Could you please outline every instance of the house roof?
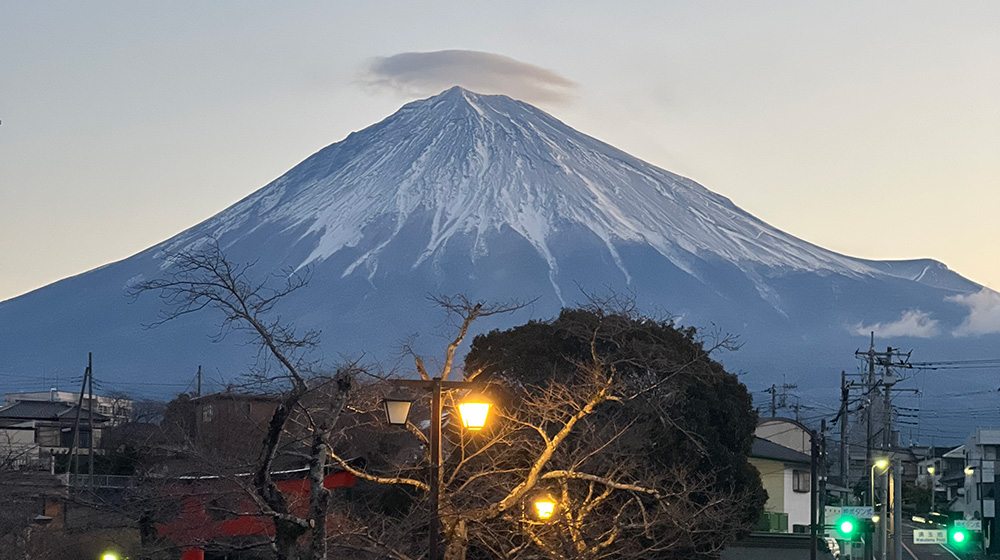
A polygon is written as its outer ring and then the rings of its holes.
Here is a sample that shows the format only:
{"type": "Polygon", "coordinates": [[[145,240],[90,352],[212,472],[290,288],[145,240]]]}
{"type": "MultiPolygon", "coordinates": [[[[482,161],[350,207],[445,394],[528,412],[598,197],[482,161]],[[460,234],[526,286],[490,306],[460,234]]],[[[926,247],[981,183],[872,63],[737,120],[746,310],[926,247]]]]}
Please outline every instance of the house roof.
{"type": "Polygon", "coordinates": [[[799,421],[790,418],[780,417],[765,417],[763,418],[759,418],[757,425],[758,427],[770,424],[789,424],[797,426],[804,432],[809,433],[810,429],[799,421]]]}
{"type": "Polygon", "coordinates": [[[810,464],[812,459],[809,456],[784,446],[775,443],[759,437],[756,437],[753,443],[751,451],[751,456],[755,458],[776,460],[789,463],[810,464]]]}
{"type": "MultiPolygon", "coordinates": [[[[78,408],[75,404],[47,401],[20,401],[0,409],[0,419],[50,420],[63,420],[69,417],[74,419],[78,408]]],[[[106,420],[108,417],[99,413],[94,412],[94,420],[106,420]]],[[[88,409],[84,406],[80,415],[82,419],[89,418],[88,409]]]]}
{"type": "Polygon", "coordinates": [[[964,444],[948,451],[941,456],[943,458],[952,458],[965,459],[965,449],[964,444]]]}

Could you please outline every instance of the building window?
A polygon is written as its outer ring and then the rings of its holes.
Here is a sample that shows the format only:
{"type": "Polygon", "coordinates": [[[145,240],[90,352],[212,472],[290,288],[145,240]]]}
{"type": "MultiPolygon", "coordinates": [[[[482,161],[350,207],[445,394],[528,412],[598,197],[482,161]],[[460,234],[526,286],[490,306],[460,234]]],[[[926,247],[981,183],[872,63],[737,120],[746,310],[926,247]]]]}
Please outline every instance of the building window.
{"type": "Polygon", "coordinates": [[[211,404],[203,405],[202,412],[202,421],[206,423],[211,422],[214,414],[213,407],[211,404]]]}
{"type": "Polygon", "coordinates": [[[801,471],[795,470],[793,473],[793,491],[803,493],[807,493],[811,491],[810,478],[810,473],[806,471],[801,471]]]}
{"type": "Polygon", "coordinates": [[[60,430],[56,427],[38,427],[36,435],[36,441],[39,446],[52,447],[56,447],[60,446],[60,430]]]}

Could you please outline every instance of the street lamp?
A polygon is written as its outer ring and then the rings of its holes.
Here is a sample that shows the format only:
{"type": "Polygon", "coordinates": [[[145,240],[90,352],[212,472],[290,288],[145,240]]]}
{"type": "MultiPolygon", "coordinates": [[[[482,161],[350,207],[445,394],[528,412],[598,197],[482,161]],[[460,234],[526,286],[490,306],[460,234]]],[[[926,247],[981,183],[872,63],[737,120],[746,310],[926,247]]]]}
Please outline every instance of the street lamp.
{"type": "Polygon", "coordinates": [[[927,467],[927,471],[930,476],[931,481],[930,484],[930,512],[934,512],[934,506],[936,490],[936,481],[934,476],[935,472],[935,467],[932,465],[927,467]]]}
{"type": "Polygon", "coordinates": [[[385,409],[388,422],[391,425],[406,425],[409,410],[412,404],[411,400],[399,397],[387,398],[383,399],[383,405],[385,409]]]}
{"type": "Polygon", "coordinates": [[[535,499],[534,504],[536,516],[542,521],[546,521],[552,518],[555,512],[557,505],[556,500],[550,495],[546,494],[535,499]]]}
{"type": "MultiPolygon", "coordinates": [[[[874,479],[876,467],[882,471],[881,475],[888,473],[889,459],[882,458],[875,461],[871,468],[870,479],[870,495],[873,512],[873,523],[879,522],[874,519],[875,509],[876,505],[875,500],[875,490],[874,479]]],[[[887,523],[882,523],[882,551],[883,559],[887,546],[887,523]]],[[[886,518],[888,513],[887,508],[887,498],[883,502],[883,513],[882,518],[886,518]]]]}
{"type": "Polygon", "coordinates": [[[871,504],[874,511],[875,505],[874,483],[875,469],[877,468],[883,471],[883,475],[888,469],[889,463],[888,459],[877,459],[871,468],[870,481],[870,496],[871,504]]]}
{"type": "MultiPolygon", "coordinates": [[[[483,384],[466,381],[445,381],[438,377],[428,380],[397,380],[392,383],[398,387],[424,390],[431,393],[431,422],[429,438],[431,473],[429,487],[431,516],[429,522],[429,560],[439,560],[440,514],[439,510],[440,492],[443,479],[441,469],[442,407],[442,390],[482,390],[483,384]]],[[[471,430],[484,428],[490,405],[484,398],[469,398],[458,406],[463,426],[471,430]]],[[[389,423],[395,425],[405,425],[411,401],[400,398],[385,398],[383,402],[389,423]]]]}
{"type": "Polygon", "coordinates": [[[472,430],[477,430],[482,429],[485,425],[491,404],[480,396],[474,397],[467,397],[458,407],[463,427],[472,430]]]}
{"type": "Polygon", "coordinates": [[[971,484],[972,489],[976,490],[980,502],[978,514],[981,523],[980,530],[982,535],[981,540],[982,551],[985,556],[986,550],[986,521],[984,505],[984,494],[982,486],[983,475],[982,470],[982,459],[979,458],[979,466],[969,465],[965,467],[964,472],[967,476],[973,476],[977,469],[980,472],[977,483],[976,479],[972,479],[971,484]]]}

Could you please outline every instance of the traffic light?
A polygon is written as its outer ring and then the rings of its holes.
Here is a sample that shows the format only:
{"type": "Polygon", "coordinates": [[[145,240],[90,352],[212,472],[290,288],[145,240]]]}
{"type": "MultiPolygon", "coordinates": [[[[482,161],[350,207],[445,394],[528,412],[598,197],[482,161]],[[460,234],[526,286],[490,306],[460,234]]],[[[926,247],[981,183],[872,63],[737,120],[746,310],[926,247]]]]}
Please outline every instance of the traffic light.
{"type": "Polygon", "coordinates": [[[955,548],[960,549],[964,548],[971,540],[970,532],[967,529],[959,527],[952,527],[948,529],[948,543],[955,548]]]}
{"type": "Polygon", "coordinates": [[[840,540],[855,541],[860,540],[863,535],[872,535],[875,531],[875,524],[872,519],[864,518],[860,519],[849,515],[841,515],[836,521],[833,527],[840,540]]]}
{"type": "Polygon", "coordinates": [[[841,539],[846,540],[852,540],[857,537],[859,526],[858,520],[851,516],[842,516],[836,520],[834,527],[841,539]]]}

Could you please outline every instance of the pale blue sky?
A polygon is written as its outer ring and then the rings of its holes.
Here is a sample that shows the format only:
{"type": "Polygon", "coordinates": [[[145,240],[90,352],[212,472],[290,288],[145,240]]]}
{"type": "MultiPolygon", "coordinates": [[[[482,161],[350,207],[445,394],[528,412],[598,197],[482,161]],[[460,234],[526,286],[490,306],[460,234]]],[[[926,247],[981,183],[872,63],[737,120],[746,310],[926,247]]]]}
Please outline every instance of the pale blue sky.
{"type": "Polygon", "coordinates": [[[575,83],[568,102],[529,99],[570,125],[662,167],[690,177],[792,235],[853,256],[883,259],[933,257],[978,282],[1000,286],[1000,2],[581,2],[463,2],[113,2],[4,2],[0,13],[0,300],[130,255],[207,218],[270,181],[318,149],[388,115],[417,93],[365,87],[365,70],[373,59],[402,53],[460,49],[494,53],[546,69],[575,83]]]}

